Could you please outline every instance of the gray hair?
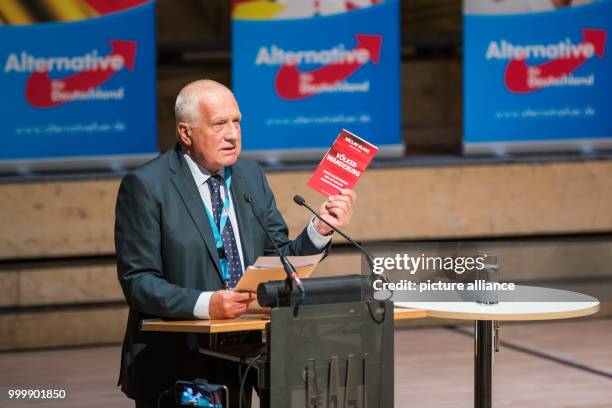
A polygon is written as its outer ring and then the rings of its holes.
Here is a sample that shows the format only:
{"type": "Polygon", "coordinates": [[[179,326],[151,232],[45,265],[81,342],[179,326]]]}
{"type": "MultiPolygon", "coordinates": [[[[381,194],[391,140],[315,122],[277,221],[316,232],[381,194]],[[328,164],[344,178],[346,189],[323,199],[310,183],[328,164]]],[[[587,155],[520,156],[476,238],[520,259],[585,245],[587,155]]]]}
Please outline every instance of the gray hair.
{"type": "Polygon", "coordinates": [[[199,102],[206,93],[215,90],[224,89],[231,93],[231,91],[224,85],[218,82],[207,79],[192,82],[183,87],[177,96],[175,103],[175,117],[176,123],[183,121],[192,124],[199,119],[199,102]]]}

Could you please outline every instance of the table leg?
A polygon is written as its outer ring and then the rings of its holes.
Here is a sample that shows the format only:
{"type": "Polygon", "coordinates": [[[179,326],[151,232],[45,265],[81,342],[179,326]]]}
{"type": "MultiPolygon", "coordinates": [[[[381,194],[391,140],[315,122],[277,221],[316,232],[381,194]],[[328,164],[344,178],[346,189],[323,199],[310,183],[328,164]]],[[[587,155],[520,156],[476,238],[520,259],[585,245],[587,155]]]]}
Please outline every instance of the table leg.
{"type": "Polygon", "coordinates": [[[493,322],[477,320],[475,323],[475,350],[474,373],[474,408],[492,408],[492,397],[493,341],[493,322]]]}

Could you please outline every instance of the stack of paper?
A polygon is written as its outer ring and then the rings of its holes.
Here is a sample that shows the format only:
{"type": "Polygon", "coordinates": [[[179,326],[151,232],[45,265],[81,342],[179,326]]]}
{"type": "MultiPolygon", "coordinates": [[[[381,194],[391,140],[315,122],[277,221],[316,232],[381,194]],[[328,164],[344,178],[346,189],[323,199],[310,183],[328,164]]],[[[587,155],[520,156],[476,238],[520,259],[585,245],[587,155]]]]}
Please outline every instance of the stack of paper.
{"type": "MultiPolygon", "coordinates": [[[[241,292],[256,292],[259,283],[269,281],[286,279],[287,275],[278,256],[262,256],[257,259],[254,265],[249,266],[237,284],[234,290],[241,292]]],[[[320,254],[307,256],[287,256],[289,262],[295,267],[297,275],[301,279],[308,278],[312,273],[322,258],[324,254],[320,254]]]]}

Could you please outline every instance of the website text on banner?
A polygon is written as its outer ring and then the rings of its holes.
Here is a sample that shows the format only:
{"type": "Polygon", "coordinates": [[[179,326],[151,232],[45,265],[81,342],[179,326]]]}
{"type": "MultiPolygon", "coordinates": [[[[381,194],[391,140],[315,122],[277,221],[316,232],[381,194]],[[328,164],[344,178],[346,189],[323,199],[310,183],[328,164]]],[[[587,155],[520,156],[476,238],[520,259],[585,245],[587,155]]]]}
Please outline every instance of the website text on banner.
{"type": "Polygon", "coordinates": [[[27,23],[19,19],[0,26],[0,60],[2,64],[0,83],[4,97],[0,103],[4,115],[0,127],[0,170],[14,170],[52,166],[89,167],[95,161],[99,167],[129,159],[141,161],[157,153],[156,126],[154,5],[153,1],[133,0],[116,1],[109,4],[95,0],[66,0],[61,8],[48,10],[43,6],[31,7],[30,2],[19,0],[24,12],[33,11],[27,23]],[[58,14],[58,10],[73,10],[66,15],[58,14]]]}
{"type": "Polygon", "coordinates": [[[465,39],[464,68],[464,150],[468,153],[490,153],[503,154],[513,152],[570,150],[587,152],[612,148],[612,106],[608,100],[612,90],[612,59],[608,50],[608,32],[612,24],[612,0],[553,1],[549,0],[500,1],[488,0],[464,0],[465,10],[464,21],[465,39]]]}
{"type": "Polygon", "coordinates": [[[232,70],[233,88],[244,113],[242,124],[243,131],[250,136],[245,139],[244,150],[247,156],[271,160],[282,158],[301,160],[318,159],[331,143],[330,135],[337,135],[338,129],[347,128],[381,148],[381,154],[402,154],[401,133],[399,68],[399,0],[365,0],[349,2],[327,1],[284,0],[273,2],[249,1],[235,1],[233,5],[232,34],[232,70]]]}

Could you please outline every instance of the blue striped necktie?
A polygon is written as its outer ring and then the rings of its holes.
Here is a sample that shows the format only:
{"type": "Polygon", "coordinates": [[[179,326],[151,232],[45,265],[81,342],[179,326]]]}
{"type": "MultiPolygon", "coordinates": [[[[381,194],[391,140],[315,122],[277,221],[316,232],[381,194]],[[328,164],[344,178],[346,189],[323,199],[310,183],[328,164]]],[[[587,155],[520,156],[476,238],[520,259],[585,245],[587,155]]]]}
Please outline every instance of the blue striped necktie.
{"type": "MultiPolygon", "coordinates": [[[[231,221],[228,217],[223,231],[220,231],[228,264],[228,270],[229,280],[228,285],[233,288],[237,283],[242,275],[242,267],[235,237],[231,221]]],[[[222,176],[215,174],[210,177],[207,182],[211,195],[211,200],[213,211],[213,217],[218,229],[219,229],[220,220],[224,205],[223,199],[221,195],[221,186],[225,187],[225,182],[222,176]]]]}

